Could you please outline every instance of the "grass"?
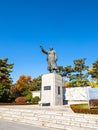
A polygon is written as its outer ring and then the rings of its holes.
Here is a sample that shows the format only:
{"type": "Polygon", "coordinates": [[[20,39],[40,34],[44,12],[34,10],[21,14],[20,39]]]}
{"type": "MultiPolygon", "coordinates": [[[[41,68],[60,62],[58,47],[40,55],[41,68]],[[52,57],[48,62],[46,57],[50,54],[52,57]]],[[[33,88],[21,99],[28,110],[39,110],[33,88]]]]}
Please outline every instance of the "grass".
{"type": "Polygon", "coordinates": [[[77,108],[82,109],[80,108],[84,109],[88,109],[88,104],[79,104],[75,105],[77,108]]]}
{"type": "Polygon", "coordinates": [[[89,109],[88,104],[71,104],[70,106],[72,110],[76,113],[80,113],[89,114],[98,114],[98,108],[93,108],[89,109]]]}

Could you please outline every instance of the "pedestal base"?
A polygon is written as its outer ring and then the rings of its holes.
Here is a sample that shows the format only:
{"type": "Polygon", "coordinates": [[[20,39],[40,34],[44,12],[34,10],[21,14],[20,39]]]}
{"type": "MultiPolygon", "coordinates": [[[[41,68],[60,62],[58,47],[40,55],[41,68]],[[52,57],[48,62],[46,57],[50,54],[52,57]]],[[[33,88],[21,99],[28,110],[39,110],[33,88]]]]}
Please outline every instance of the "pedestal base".
{"type": "Polygon", "coordinates": [[[58,74],[54,73],[49,73],[51,74],[44,74],[42,77],[42,83],[41,98],[41,102],[39,102],[43,105],[47,104],[45,105],[47,106],[48,105],[52,106],[59,105],[63,105],[62,89],[62,81],[63,81],[62,77],[58,74]]]}

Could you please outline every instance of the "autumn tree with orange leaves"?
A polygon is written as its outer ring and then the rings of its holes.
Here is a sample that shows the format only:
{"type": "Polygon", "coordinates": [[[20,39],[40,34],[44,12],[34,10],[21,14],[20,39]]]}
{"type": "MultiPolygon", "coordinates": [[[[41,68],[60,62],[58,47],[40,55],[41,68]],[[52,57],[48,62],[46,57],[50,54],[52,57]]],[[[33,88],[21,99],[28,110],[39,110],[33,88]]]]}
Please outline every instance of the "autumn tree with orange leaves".
{"type": "Polygon", "coordinates": [[[21,75],[18,80],[17,79],[16,86],[17,90],[21,93],[21,95],[25,96],[30,92],[31,84],[31,76],[29,76],[21,75]]]}

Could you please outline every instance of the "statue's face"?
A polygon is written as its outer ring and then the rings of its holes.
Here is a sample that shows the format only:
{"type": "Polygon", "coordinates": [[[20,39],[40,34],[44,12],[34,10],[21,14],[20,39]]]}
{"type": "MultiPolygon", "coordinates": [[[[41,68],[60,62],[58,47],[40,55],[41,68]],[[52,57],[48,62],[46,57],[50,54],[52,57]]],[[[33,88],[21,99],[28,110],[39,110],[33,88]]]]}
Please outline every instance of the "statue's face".
{"type": "Polygon", "coordinates": [[[51,47],[50,50],[51,51],[54,49],[51,47]]]}

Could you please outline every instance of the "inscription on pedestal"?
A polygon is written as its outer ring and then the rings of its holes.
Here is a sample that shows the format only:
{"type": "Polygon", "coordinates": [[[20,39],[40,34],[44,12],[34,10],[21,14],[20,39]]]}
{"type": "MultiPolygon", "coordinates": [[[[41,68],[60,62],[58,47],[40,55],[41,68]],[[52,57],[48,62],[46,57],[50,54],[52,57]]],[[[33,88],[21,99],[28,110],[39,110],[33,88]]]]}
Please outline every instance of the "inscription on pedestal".
{"type": "Polygon", "coordinates": [[[44,90],[51,90],[51,86],[44,86],[44,90]]]}

